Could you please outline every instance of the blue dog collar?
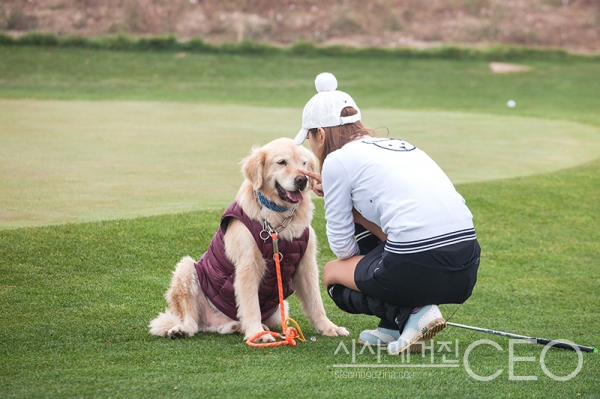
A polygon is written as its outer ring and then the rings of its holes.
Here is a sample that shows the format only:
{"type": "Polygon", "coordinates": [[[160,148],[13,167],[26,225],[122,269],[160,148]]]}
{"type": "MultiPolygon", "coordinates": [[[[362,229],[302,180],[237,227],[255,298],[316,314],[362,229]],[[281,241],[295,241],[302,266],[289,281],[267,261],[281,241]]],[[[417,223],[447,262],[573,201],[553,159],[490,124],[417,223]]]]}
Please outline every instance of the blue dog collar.
{"type": "Polygon", "coordinates": [[[261,204],[266,207],[266,208],[275,212],[284,212],[288,210],[289,210],[289,208],[285,206],[281,206],[272,201],[267,198],[259,191],[255,191],[256,196],[260,203],[261,204]]]}

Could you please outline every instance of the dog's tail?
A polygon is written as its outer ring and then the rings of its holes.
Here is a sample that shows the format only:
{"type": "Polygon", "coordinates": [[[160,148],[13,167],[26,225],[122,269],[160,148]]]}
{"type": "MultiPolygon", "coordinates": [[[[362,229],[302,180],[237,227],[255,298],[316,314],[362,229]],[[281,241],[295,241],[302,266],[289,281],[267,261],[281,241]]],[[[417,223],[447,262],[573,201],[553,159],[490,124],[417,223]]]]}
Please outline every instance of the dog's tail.
{"type": "Polygon", "coordinates": [[[180,317],[171,311],[168,307],[163,314],[163,312],[159,313],[158,317],[151,321],[149,325],[150,331],[151,334],[164,337],[168,336],[168,331],[172,328],[177,325],[181,325],[183,322],[180,317]]]}

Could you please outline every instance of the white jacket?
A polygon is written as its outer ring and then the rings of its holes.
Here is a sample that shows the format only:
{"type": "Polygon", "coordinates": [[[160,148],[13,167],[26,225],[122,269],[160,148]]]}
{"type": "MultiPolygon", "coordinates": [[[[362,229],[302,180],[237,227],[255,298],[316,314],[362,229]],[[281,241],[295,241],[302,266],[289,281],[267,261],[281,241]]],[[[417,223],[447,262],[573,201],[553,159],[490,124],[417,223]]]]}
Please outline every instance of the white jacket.
{"type": "Polygon", "coordinates": [[[476,238],[471,214],[462,197],[442,170],[427,154],[406,142],[398,139],[365,137],[349,143],[327,156],[322,167],[322,178],[329,245],[336,256],[342,260],[360,253],[354,238],[353,206],[368,220],[376,224],[388,235],[386,250],[395,253],[409,253],[418,252],[476,238]]]}

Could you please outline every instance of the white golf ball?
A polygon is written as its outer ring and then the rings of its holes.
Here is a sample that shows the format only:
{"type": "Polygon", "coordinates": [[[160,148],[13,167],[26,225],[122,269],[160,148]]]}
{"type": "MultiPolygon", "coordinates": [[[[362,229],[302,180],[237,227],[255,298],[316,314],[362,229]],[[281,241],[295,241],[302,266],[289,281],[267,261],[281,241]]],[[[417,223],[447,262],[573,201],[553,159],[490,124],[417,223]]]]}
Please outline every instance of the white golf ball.
{"type": "Polygon", "coordinates": [[[507,107],[512,108],[514,108],[516,106],[516,102],[513,100],[509,100],[507,103],[507,107]]]}

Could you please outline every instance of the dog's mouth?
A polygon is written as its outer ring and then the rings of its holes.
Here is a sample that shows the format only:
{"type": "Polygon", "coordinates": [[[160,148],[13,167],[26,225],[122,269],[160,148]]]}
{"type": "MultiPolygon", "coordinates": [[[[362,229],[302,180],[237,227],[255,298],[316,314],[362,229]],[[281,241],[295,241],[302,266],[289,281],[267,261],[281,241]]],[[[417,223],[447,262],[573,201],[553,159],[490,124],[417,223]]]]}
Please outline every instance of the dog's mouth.
{"type": "Polygon", "coordinates": [[[279,197],[283,200],[287,202],[293,203],[297,203],[303,200],[303,196],[300,190],[292,191],[285,190],[277,181],[276,183],[276,187],[279,197]]]}

